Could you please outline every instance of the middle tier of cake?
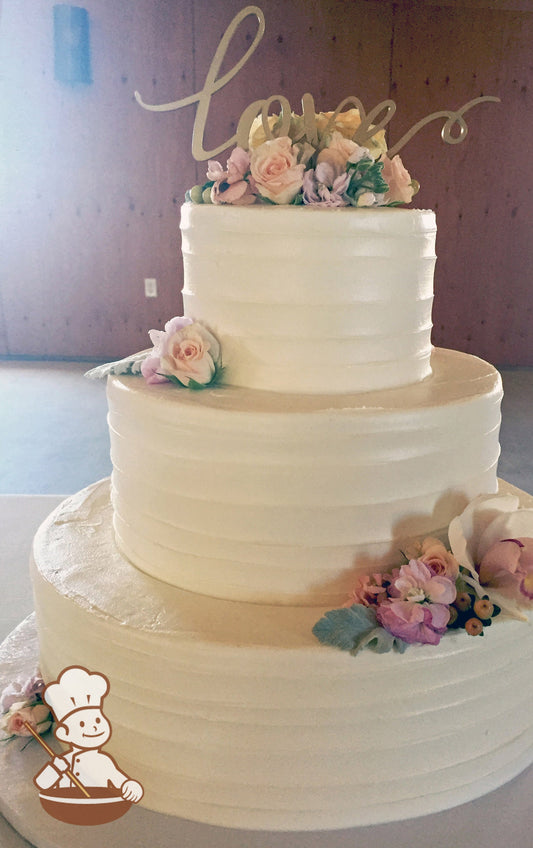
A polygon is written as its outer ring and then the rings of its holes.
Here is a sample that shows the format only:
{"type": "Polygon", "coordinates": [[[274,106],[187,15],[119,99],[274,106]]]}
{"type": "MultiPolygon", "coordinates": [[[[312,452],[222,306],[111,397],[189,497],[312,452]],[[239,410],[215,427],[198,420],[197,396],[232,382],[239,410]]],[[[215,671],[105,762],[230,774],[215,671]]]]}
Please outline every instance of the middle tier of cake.
{"type": "Polygon", "coordinates": [[[345,601],[357,575],[401,562],[402,545],[415,537],[445,534],[448,524],[477,494],[497,492],[501,387],[500,375],[492,366],[468,354],[436,349],[432,361],[433,375],[421,383],[405,388],[346,396],[288,396],[231,387],[192,392],[167,384],[151,386],[136,377],[110,377],[108,384],[109,418],[113,467],[112,492],[116,541],[121,552],[141,570],[175,586],[214,597],[255,602],[334,606],[345,601]]]}

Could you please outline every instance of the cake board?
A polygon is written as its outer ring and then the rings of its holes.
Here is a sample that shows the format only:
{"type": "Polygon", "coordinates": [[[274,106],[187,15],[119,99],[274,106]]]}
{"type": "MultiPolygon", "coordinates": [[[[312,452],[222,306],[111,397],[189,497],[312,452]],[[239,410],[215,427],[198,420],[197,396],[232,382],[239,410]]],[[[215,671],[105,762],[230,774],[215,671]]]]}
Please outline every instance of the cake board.
{"type": "MultiPolygon", "coordinates": [[[[303,832],[276,832],[237,830],[204,824],[161,814],[135,806],[122,818],[109,824],[88,827],[64,824],[51,817],[41,808],[32,777],[43,765],[44,752],[33,740],[25,747],[26,739],[16,738],[0,745],[0,815],[0,848],[27,848],[28,844],[40,848],[70,848],[74,837],[79,848],[95,848],[103,844],[111,848],[148,848],[151,844],[161,848],[174,848],[178,845],[192,848],[267,848],[354,848],[359,845],[365,848],[381,848],[387,844],[394,844],[396,848],[426,848],[429,843],[435,848],[447,848],[451,845],[483,844],[485,848],[496,848],[505,843],[511,848],[528,848],[531,844],[530,822],[532,814],[533,768],[528,768],[501,788],[470,803],[439,813],[405,821],[344,830],[303,832]]],[[[11,633],[0,647],[0,691],[18,675],[30,676],[38,661],[38,644],[33,613],[11,633]]],[[[55,745],[54,738],[47,734],[48,744],[55,745]]]]}

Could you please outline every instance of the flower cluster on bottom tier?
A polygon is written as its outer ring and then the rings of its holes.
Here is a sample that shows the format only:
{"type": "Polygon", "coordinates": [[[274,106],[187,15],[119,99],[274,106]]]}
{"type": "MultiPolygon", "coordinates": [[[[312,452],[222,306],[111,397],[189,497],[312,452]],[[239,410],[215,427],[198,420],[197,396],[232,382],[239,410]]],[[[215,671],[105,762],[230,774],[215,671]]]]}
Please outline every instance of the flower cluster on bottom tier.
{"type": "Polygon", "coordinates": [[[49,681],[72,662],[106,673],[112,684],[106,705],[114,733],[108,749],[145,787],[144,805],[156,810],[219,825],[274,830],[337,828],[377,823],[431,813],[468,801],[505,783],[533,761],[533,633],[523,622],[498,620],[484,639],[473,639],[463,631],[445,634],[438,646],[423,645],[401,654],[363,652],[355,662],[349,654],[320,645],[311,632],[318,608],[268,606],[209,598],[168,586],[133,568],[114,548],[107,480],[66,500],[41,528],[35,539],[33,573],[43,677],[49,681]]]}

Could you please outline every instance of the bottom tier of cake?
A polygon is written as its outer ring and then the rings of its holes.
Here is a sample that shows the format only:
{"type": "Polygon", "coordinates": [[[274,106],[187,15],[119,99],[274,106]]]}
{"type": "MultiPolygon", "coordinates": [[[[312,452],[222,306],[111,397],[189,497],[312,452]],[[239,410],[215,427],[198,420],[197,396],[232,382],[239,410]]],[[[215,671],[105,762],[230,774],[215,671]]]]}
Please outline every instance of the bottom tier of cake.
{"type": "Polygon", "coordinates": [[[497,621],[484,638],[472,638],[463,631],[445,635],[438,647],[413,646],[403,654],[363,652],[356,657],[319,644],[310,631],[322,611],[314,607],[278,607],[214,599],[173,588],[137,570],[118,553],[114,545],[108,481],[103,481],[66,500],[41,527],[35,539],[32,568],[43,677],[50,681],[71,664],[106,674],[112,686],[103,706],[114,731],[107,749],[127,774],[144,784],[143,805],[154,810],[228,827],[274,830],[312,830],[367,825],[432,813],[473,799],[505,783],[533,762],[533,633],[530,626],[516,621],[497,621]]]}

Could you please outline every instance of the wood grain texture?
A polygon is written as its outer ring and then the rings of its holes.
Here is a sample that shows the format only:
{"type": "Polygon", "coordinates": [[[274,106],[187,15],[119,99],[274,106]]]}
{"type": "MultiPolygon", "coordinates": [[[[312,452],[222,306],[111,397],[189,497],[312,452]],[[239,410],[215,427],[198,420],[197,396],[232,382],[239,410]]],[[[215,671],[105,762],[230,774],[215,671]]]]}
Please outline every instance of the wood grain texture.
{"type": "MultiPolygon", "coordinates": [[[[169,2],[89,3],[93,85],[65,86],[53,80],[52,2],[32,2],[31,28],[27,27],[29,4],[24,2],[3,11],[2,34],[12,54],[3,71],[2,88],[7,91],[10,122],[6,130],[10,169],[7,175],[7,204],[1,230],[7,235],[3,256],[2,297],[6,320],[8,349],[11,354],[99,357],[112,357],[149,346],[146,330],[180,310],[179,287],[176,282],[179,251],[178,212],[185,187],[195,177],[187,145],[176,143],[176,116],[151,115],[139,108],[132,95],[136,87],[161,100],[192,89],[191,8],[169,2]],[[156,300],[144,299],[143,277],[157,277],[160,295],[156,300]]],[[[180,114],[180,134],[191,136],[193,114],[180,114]]]]}
{"type": "Polygon", "coordinates": [[[398,105],[391,142],[420,117],[444,106],[455,108],[482,94],[497,94],[502,104],[480,104],[465,116],[469,129],[465,143],[451,146],[439,144],[440,122],[428,126],[408,144],[401,156],[423,185],[416,203],[437,211],[438,227],[434,317],[434,343],[474,353],[499,364],[533,364],[531,325],[533,306],[532,285],[533,245],[530,235],[532,212],[533,159],[525,151],[531,151],[531,45],[533,41],[533,15],[492,9],[409,8],[395,19],[392,94],[398,105]]]}
{"type": "MultiPolygon", "coordinates": [[[[190,148],[195,107],[164,113],[146,112],[133,101],[136,88],[147,102],[164,103],[184,97],[200,89],[223,31],[245,3],[240,0],[88,0],[93,84],[70,87],[53,80],[52,0],[19,0],[0,6],[0,95],[6,168],[1,187],[0,220],[0,354],[113,358],[148,346],[146,331],[180,311],[181,275],[179,209],[185,189],[203,178],[205,163],[193,163],[190,148]],[[159,297],[144,298],[143,278],[158,278],[159,297]]],[[[402,150],[403,161],[423,186],[415,205],[437,209],[439,227],[434,339],[437,344],[476,353],[496,363],[533,364],[531,329],[533,249],[529,233],[532,216],[531,110],[533,10],[526,0],[429,2],[260,0],[268,30],[253,56],[231,83],[212,98],[204,145],[211,149],[233,134],[242,109],[253,100],[282,92],[298,112],[302,93],[311,91],[319,109],[330,109],[350,93],[360,97],[367,109],[391,95],[399,107],[388,130],[390,144],[422,116],[443,108],[456,108],[481,93],[501,96],[502,105],[481,105],[468,114],[469,138],[460,146],[442,145],[439,124],[429,125],[402,150]]],[[[223,70],[240,58],[255,31],[251,20],[243,24],[229,50],[223,70]]]]}

